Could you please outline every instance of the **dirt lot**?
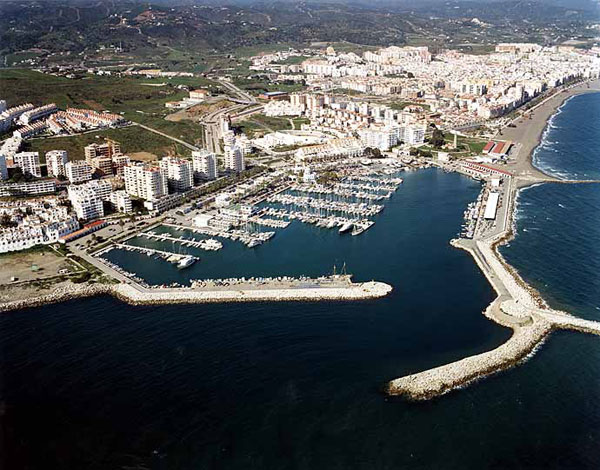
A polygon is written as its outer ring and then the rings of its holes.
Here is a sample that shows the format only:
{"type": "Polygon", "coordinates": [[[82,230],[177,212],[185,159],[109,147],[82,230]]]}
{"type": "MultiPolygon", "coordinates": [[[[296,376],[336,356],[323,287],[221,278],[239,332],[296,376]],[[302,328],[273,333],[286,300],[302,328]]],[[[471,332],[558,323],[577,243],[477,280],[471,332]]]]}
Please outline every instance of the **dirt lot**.
{"type": "Polygon", "coordinates": [[[171,121],[178,122],[184,120],[197,120],[208,114],[221,109],[233,106],[235,103],[225,99],[219,99],[214,101],[202,103],[183,110],[179,111],[169,115],[164,119],[171,121]]]}
{"type": "Polygon", "coordinates": [[[154,161],[158,160],[158,156],[152,153],[148,152],[142,152],[144,151],[140,152],[133,152],[128,154],[132,160],[139,161],[154,161]]]}
{"type": "Polygon", "coordinates": [[[78,271],[79,267],[64,257],[59,255],[49,248],[38,248],[40,249],[31,250],[24,252],[9,253],[0,255],[0,285],[12,284],[11,278],[16,277],[20,281],[28,281],[39,280],[59,275],[59,271],[66,270],[70,273],[78,271]],[[38,267],[37,271],[31,269],[34,265],[38,267]]]}

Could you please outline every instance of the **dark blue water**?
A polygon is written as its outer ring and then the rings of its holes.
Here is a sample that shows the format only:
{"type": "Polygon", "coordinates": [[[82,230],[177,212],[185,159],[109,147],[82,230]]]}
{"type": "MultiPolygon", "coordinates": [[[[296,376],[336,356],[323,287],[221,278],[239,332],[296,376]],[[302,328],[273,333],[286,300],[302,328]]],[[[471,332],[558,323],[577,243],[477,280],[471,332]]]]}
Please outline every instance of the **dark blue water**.
{"type": "MultiPolygon", "coordinates": [[[[125,262],[147,265],[145,276],[214,276],[239,275],[244,264],[255,274],[317,274],[345,261],[358,279],[378,279],[394,284],[394,294],[384,299],[355,303],[247,304],[131,307],[106,297],[11,313],[0,317],[4,458],[9,468],[39,468],[276,469],[333,469],[598,468],[600,461],[600,403],[596,396],[600,385],[600,343],[596,337],[567,333],[555,334],[531,362],[425,404],[386,398],[379,390],[389,379],[495,347],[507,338],[510,332],[486,320],[480,313],[494,295],[468,255],[447,245],[459,229],[463,207],[477,196],[479,185],[464,177],[431,169],[409,174],[372,229],[358,237],[342,236],[310,226],[295,223],[257,250],[228,248],[203,260],[188,273],[168,272],[164,264],[151,267],[146,257],[125,262]]],[[[508,250],[512,254],[520,235],[508,250]]]]}

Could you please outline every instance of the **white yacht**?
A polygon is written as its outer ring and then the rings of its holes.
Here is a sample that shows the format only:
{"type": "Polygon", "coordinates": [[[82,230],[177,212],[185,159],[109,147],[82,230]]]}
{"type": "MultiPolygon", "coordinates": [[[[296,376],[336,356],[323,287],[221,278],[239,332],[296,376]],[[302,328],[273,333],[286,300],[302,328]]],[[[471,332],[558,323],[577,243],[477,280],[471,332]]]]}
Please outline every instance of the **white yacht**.
{"type": "Polygon", "coordinates": [[[195,257],[191,256],[186,256],[180,260],[177,265],[178,269],[184,269],[190,266],[195,263],[196,259],[195,257]]]}
{"type": "Polygon", "coordinates": [[[343,233],[347,232],[352,229],[353,225],[353,223],[351,222],[347,222],[343,224],[339,230],[340,235],[342,233],[343,233]]]}

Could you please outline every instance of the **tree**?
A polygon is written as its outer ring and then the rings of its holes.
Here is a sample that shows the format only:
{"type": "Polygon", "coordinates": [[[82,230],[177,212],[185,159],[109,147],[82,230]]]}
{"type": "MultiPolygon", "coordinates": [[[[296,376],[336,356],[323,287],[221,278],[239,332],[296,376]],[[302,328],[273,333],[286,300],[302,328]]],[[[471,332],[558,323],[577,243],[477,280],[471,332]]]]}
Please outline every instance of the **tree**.
{"type": "Polygon", "coordinates": [[[11,216],[7,213],[5,213],[0,216],[0,226],[5,227],[9,227],[13,226],[13,222],[11,216]]]}
{"type": "Polygon", "coordinates": [[[445,143],[444,135],[442,131],[437,128],[433,130],[432,136],[429,140],[430,143],[436,148],[441,148],[445,143]]]}
{"type": "Polygon", "coordinates": [[[367,147],[365,150],[365,156],[369,157],[370,158],[382,158],[382,154],[379,148],[367,147]]]}
{"type": "Polygon", "coordinates": [[[25,177],[21,168],[19,167],[15,167],[13,173],[12,177],[12,181],[18,183],[23,181],[25,177]]]}

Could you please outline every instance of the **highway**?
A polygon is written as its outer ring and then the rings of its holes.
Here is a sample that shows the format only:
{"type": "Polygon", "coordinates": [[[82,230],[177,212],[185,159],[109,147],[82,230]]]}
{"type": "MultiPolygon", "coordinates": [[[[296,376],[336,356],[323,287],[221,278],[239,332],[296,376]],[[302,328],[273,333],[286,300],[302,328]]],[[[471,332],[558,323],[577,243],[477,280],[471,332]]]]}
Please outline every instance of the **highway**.
{"type": "Polygon", "coordinates": [[[210,152],[221,153],[220,140],[222,136],[220,125],[221,119],[228,115],[232,120],[262,111],[263,105],[257,103],[256,99],[251,95],[229,82],[222,80],[218,80],[221,85],[237,97],[236,101],[239,104],[226,108],[217,110],[204,117],[201,122],[204,126],[204,138],[205,146],[210,152]],[[255,106],[248,107],[250,104],[255,106]]]}

